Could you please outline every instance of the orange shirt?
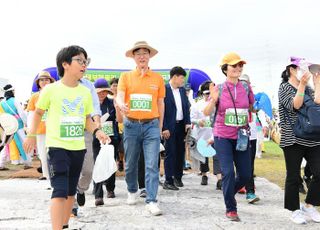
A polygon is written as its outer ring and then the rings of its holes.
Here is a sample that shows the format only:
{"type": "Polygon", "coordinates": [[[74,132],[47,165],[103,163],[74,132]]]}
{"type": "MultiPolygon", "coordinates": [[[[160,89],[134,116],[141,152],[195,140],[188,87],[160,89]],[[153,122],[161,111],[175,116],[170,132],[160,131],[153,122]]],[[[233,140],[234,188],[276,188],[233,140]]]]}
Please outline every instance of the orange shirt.
{"type": "MultiPolygon", "coordinates": [[[[30,99],[29,100],[27,107],[27,111],[33,111],[33,113],[36,109],[36,104],[39,98],[40,91],[36,93],[32,94],[30,99]]],[[[45,113],[38,127],[36,134],[45,134],[46,132],[45,120],[46,113],[45,113]]]]}
{"type": "Polygon", "coordinates": [[[165,97],[165,86],[164,81],[161,75],[150,70],[150,69],[142,76],[140,71],[137,69],[132,71],[122,73],[119,80],[118,85],[118,90],[125,92],[125,103],[128,104],[130,110],[127,116],[131,118],[138,119],[146,119],[159,118],[158,99],[165,97]]]}

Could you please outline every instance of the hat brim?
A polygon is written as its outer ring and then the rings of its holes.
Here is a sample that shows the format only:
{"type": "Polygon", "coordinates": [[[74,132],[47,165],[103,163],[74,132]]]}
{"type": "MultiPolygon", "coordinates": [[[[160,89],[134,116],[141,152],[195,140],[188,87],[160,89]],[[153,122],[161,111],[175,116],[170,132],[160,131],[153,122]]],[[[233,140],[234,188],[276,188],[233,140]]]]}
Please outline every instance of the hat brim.
{"type": "Polygon", "coordinates": [[[96,92],[98,93],[103,91],[107,91],[109,93],[113,95],[113,93],[111,89],[109,88],[96,88],[96,92]]]}
{"type": "Polygon", "coordinates": [[[55,80],[53,77],[44,75],[42,76],[38,76],[38,78],[36,80],[36,84],[39,84],[39,80],[42,79],[46,79],[46,78],[50,79],[51,84],[52,83],[56,81],[55,80]]]}
{"type": "Polygon", "coordinates": [[[246,64],[248,63],[244,60],[240,59],[236,60],[234,60],[230,62],[226,63],[222,63],[221,66],[225,64],[232,65],[238,64],[239,63],[246,64]]]}
{"type": "Polygon", "coordinates": [[[148,45],[142,45],[144,44],[135,46],[129,50],[125,52],[126,57],[130,57],[133,58],[134,56],[133,52],[134,50],[144,48],[149,50],[150,52],[150,58],[151,58],[157,54],[158,52],[157,50],[152,47],[148,45]]]}

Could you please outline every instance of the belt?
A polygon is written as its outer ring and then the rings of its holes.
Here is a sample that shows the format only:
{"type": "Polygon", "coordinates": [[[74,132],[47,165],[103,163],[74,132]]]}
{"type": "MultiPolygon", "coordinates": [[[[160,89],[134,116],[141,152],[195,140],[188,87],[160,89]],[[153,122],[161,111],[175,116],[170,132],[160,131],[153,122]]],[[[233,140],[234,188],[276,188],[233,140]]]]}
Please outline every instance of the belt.
{"type": "Polygon", "coordinates": [[[176,124],[179,124],[183,122],[183,120],[176,120],[176,124]]]}
{"type": "Polygon", "coordinates": [[[145,119],[138,119],[127,117],[128,120],[132,122],[143,123],[147,123],[152,121],[157,118],[145,119]]]}

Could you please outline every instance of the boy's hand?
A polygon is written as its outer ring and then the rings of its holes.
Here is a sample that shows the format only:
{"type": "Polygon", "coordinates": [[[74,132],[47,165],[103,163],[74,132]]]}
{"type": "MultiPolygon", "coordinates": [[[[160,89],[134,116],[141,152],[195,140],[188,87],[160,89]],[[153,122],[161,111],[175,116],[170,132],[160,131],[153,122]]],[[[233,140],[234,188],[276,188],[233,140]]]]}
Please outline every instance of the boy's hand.
{"type": "Polygon", "coordinates": [[[24,141],[23,144],[23,148],[26,153],[29,153],[34,151],[35,148],[36,150],[36,136],[29,137],[27,136],[24,141]]]}

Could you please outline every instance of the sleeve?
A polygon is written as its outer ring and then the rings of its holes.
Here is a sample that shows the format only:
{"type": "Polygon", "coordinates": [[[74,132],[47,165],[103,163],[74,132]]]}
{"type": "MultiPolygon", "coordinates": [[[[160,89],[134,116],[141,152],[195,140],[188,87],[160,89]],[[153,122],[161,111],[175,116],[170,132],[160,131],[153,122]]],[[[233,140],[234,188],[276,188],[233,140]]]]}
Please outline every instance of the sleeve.
{"type": "Polygon", "coordinates": [[[99,99],[95,88],[92,82],[88,81],[88,83],[84,86],[88,86],[86,87],[89,88],[91,94],[93,105],[93,110],[95,110],[91,114],[92,117],[96,115],[102,116],[101,115],[102,113],[101,112],[99,99]]]}
{"type": "Polygon", "coordinates": [[[248,84],[249,90],[249,104],[252,105],[253,105],[255,101],[254,94],[252,90],[252,88],[250,84],[248,84]]]}
{"type": "Polygon", "coordinates": [[[123,73],[121,73],[118,83],[118,85],[117,90],[125,92],[126,90],[126,86],[125,82],[127,73],[125,72],[123,73]]]}
{"type": "Polygon", "coordinates": [[[50,95],[52,90],[50,89],[52,89],[51,85],[52,84],[48,85],[42,90],[41,91],[40,95],[39,93],[39,98],[36,104],[36,108],[43,110],[48,110],[48,109],[50,105],[50,95]]]}
{"type": "Polygon", "coordinates": [[[283,105],[288,111],[292,111],[294,110],[293,105],[293,99],[295,95],[295,92],[284,84],[281,84],[279,88],[278,96],[279,98],[279,106],[283,105]]]}
{"type": "Polygon", "coordinates": [[[35,95],[37,94],[35,94],[31,95],[31,96],[28,103],[27,108],[28,113],[29,111],[33,111],[37,108],[35,107],[36,101],[36,97],[35,95]]]}
{"type": "Polygon", "coordinates": [[[163,78],[160,76],[159,87],[158,97],[160,98],[164,98],[165,96],[165,86],[163,78]]]}
{"type": "Polygon", "coordinates": [[[92,114],[94,110],[93,106],[91,93],[88,92],[88,101],[87,99],[85,109],[85,113],[86,117],[88,115],[92,116],[90,115],[92,114]]]}

